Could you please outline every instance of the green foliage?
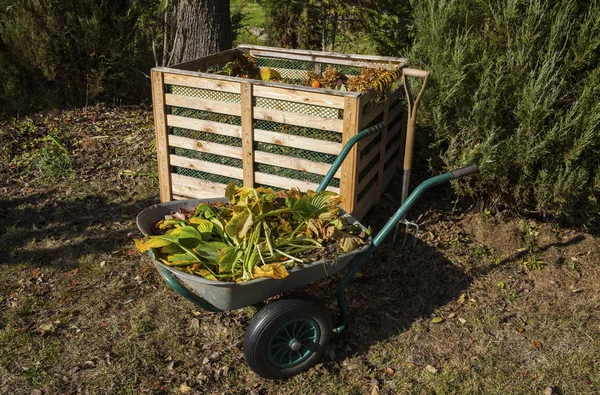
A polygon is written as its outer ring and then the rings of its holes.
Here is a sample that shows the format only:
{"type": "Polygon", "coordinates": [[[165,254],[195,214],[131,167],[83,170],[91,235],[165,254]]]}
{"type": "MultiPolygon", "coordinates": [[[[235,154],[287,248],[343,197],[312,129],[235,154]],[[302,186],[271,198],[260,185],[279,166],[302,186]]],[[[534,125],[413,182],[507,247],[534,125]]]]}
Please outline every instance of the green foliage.
{"type": "MultiPolygon", "coordinates": [[[[0,8],[3,14],[0,18],[0,104],[4,113],[68,105],[84,105],[100,100],[111,100],[140,99],[148,94],[146,77],[140,71],[151,67],[151,47],[144,32],[136,28],[136,23],[141,17],[140,12],[146,12],[144,7],[136,7],[141,1],[107,1],[77,0],[63,1],[39,0],[35,1],[15,0],[0,0],[0,8]]],[[[151,0],[144,0],[148,4],[152,4],[151,0]]]]}
{"type": "Polygon", "coordinates": [[[591,2],[564,0],[555,2],[516,0],[488,1],[429,0],[419,2],[414,11],[416,37],[410,58],[413,67],[421,67],[432,72],[432,81],[423,100],[424,109],[419,115],[421,126],[435,137],[430,147],[440,152],[446,165],[451,168],[474,162],[481,164],[481,174],[455,186],[459,192],[470,195],[482,193],[494,200],[555,215],[583,215],[589,218],[600,213],[600,65],[600,6],[596,0],[591,2]]]}
{"type": "Polygon", "coordinates": [[[407,48],[410,38],[410,5],[409,1],[386,0],[382,1],[362,0],[262,0],[261,3],[265,11],[265,26],[271,45],[286,47],[330,51],[353,52],[376,52],[382,54],[395,55],[407,48]]]}

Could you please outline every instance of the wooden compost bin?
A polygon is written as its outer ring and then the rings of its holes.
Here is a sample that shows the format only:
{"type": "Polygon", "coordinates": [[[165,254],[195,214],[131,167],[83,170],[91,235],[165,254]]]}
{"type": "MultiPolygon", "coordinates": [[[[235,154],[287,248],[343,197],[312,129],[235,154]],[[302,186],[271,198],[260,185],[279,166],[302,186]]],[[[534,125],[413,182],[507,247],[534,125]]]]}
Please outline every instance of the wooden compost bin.
{"type": "Polygon", "coordinates": [[[151,71],[161,202],[179,199],[223,196],[227,184],[232,181],[245,186],[267,186],[276,189],[298,188],[302,190],[315,189],[334,161],[346,141],[369,126],[383,121],[387,126],[381,134],[361,141],[349,154],[328,189],[342,195],[342,208],[360,220],[376,203],[395,173],[404,149],[405,112],[403,104],[404,90],[401,82],[381,101],[376,101],[376,92],[350,92],[224,76],[211,73],[242,54],[248,54],[255,58],[260,68],[269,67],[286,78],[300,80],[310,71],[320,73],[331,65],[347,75],[359,75],[361,67],[395,68],[405,65],[406,59],[400,58],[343,54],[242,45],[237,48],[168,68],[155,68],[151,71]]]}

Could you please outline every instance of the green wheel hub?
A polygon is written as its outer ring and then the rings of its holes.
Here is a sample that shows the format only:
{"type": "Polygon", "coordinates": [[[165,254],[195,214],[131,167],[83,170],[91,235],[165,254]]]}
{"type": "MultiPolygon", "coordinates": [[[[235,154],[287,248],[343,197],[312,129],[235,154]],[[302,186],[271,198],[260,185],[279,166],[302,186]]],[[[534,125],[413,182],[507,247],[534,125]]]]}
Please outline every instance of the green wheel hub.
{"type": "Polygon", "coordinates": [[[289,368],[297,365],[309,358],[317,346],[321,335],[318,323],[312,319],[307,317],[295,317],[280,325],[274,332],[268,343],[267,350],[267,355],[270,362],[279,368],[289,368]]]}

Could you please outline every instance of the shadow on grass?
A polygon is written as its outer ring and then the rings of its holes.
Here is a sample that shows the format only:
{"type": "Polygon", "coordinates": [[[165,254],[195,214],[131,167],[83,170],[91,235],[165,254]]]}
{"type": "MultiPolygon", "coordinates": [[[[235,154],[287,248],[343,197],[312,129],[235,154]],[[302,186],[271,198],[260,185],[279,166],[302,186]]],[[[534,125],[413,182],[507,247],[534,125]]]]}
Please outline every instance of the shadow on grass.
{"type": "MultiPolygon", "coordinates": [[[[381,247],[363,269],[362,276],[351,281],[346,290],[346,299],[350,308],[350,322],[348,328],[339,335],[333,338],[332,345],[336,350],[336,360],[339,362],[351,355],[365,355],[371,346],[381,343],[389,343],[398,334],[410,328],[417,320],[424,318],[428,320],[435,310],[457,299],[464,290],[468,288],[471,278],[450,262],[438,251],[419,240],[415,247],[400,249],[399,242],[393,246],[390,238],[387,245],[381,247]]],[[[331,301],[335,300],[335,288],[338,282],[332,281],[328,291],[331,301]]],[[[340,312],[335,302],[335,313],[340,312]]]]}
{"type": "Polygon", "coordinates": [[[138,213],[155,202],[151,199],[132,200],[121,203],[110,203],[105,196],[91,195],[80,198],[70,198],[66,196],[56,196],[50,191],[13,199],[0,199],[0,261],[11,264],[35,262],[36,265],[60,265],[67,268],[76,266],[78,258],[89,254],[108,253],[118,250],[131,243],[130,234],[138,235],[134,220],[138,213]]]}

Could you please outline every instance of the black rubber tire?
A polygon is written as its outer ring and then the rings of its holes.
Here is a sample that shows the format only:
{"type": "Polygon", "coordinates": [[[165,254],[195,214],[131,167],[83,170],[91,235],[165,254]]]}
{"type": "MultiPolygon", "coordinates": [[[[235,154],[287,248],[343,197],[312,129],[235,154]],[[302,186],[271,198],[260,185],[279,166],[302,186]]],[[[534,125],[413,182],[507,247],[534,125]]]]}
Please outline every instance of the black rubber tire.
{"type": "Polygon", "coordinates": [[[323,303],[314,299],[296,298],[294,299],[280,299],[268,304],[257,313],[247,330],[244,339],[244,353],[246,361],[250,368],[263,378],[276,379],[293,376],[307,370],[318,362],[324,354],[331,338],[332,330],[332,319],[329,311],[323,303]],[[306,356],[300,362],[288,367],[284,367],[273,361],[270,352],[272,344],[271,338],[289,323],[294,323],[299,320],[309,322],[309,330],[314,326],[314,333],[318,332],[318,339],[314,340],[305,352],[306,356]]]}

